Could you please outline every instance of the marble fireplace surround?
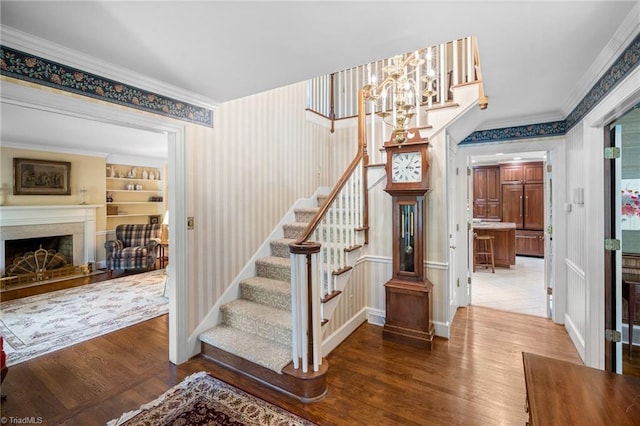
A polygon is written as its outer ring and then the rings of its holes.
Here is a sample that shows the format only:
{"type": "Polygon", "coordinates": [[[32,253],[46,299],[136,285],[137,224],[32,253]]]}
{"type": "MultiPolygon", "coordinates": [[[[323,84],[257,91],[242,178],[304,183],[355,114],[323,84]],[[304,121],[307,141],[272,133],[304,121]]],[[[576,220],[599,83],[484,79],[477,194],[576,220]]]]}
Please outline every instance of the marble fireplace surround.
{"type": "Polygon", "coordinates": [[[0,275],[5,273],[5,241],[26,238],[33,238],[64,235],[73,235],[73,264],[78,265],[95,261],[96,253],[96,209],[100,205],[39,205],[37,206],[0,206],[0,275]]]}

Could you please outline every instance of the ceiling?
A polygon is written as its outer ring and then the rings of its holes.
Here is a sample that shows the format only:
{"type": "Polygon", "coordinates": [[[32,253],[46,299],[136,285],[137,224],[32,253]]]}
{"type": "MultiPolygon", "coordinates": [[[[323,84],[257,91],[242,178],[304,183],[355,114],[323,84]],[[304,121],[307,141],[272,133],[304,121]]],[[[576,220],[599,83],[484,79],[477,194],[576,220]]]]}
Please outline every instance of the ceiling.
{"type": "MultiPolygon", "coordinates": [[[[564,119],[602,71],[592,67],[629,14],[637,13],[636,1],[499,1],[431,1],[395,2],[333,1],[230,2],[210,1],[1,1],[0,8],[2,26],[28,34],[152,79],[175,89],[190,93],[210,106],[431,45],[471,35],[477,35],[486,95],[489,99],[489,108],[469,119],[470,131],[559,120],[564,119]]],[[[92,123],[73,124],[79,119],[17,106],[2,105],[2,140],[56,146],[82,143],[84,148],[94,143],[98,150],[122,154],[133,148],[129,137],[139,137],[152,145],[165,145],[157,155],[166,155],[166,143],[160,134],[140,136],[138,130],[112,129],[120,135],[117,140],[109,136],[109,129],[101,129],[100,137],[86,137],[92,123]]]]}

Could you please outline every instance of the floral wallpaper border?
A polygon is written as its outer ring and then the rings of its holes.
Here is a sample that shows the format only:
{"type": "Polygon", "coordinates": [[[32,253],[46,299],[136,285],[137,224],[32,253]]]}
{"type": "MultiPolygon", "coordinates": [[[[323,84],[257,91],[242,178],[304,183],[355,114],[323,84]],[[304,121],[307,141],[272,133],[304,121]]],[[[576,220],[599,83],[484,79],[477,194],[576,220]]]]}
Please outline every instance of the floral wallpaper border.
{"type": "Polygon", "coordinates": [[[568,131],[583,118],[612,90],[632,71],[640,64],[640,33],[630,44],[601,78],[596,83],[568,116],[562,121],[521,126],[501,128],[474,132],[463,140],[460,145],[488,142],[495,142],[527,138],[533,138],[564,135],[568,131]]]}
{"type": "Polygon", "coordinates": [[[640,34],[638,34],[634,40],[625,50],[591,89],[588,93],[570,114],[566,118],[568,131],[572,127],[590,112],[592,108],[596,105],[628,75],[640,62],[640,34]]]}
{"type": "Polygon", "coordinates": [[[501,128],[473,132],[462,141],[460,145],[511,140],[545,137],[565,135],[566,131],[566,120],[552,122],[501,128]]]}
{"type": "Polygon", "coordinates": [[[30,54],[4,46],[0,44],[0,74],[6,76],[39,84],[109,102],[168,117],[209,127],[213,127],[213,111],[209,109],[187,103],[93,74],[30,54]]]}

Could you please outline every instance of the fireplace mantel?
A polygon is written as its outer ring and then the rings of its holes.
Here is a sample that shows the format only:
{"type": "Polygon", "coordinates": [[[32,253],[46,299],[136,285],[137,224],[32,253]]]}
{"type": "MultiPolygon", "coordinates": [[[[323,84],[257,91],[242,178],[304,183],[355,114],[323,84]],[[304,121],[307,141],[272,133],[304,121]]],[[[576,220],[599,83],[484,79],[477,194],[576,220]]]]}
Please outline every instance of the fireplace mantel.
{"type": "Polygon", "coordinates": [[[74,264],[81,264],[95,261],[96,255],[96,209],[102,205],[39,205],[23,206],[14,205],[10,206],[0,206],[0,269],[3,274],[5,269],[4,260],[5,240],[20,238],[27,238],[35,236],[47,236],[45,232],[56,232],[57,228],[76,225],[80,227],[79,236],[74,231],[74,247],[81,248],[77,257],[74,253],[74,264]],[[60,225],[52,228],[46,225],[60,225]]]}

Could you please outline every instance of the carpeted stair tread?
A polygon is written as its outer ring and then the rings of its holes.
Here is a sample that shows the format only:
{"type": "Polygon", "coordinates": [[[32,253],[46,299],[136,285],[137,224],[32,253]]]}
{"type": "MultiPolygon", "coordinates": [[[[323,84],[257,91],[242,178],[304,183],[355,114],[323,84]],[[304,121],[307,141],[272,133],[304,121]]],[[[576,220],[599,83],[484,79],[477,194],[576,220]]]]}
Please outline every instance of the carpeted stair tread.
{"type": "Polygon", "coordinates": [[[285,366],[292,361],[290,344],[286,346],[245,331],[233,328],[223,324],[213,328],[201,334],[200,339],[203,342],[248,360],[261,366],[280,373],[285,366]]]}
{"type": "Polygon", "coordinates": [[[224,324],[240,329],[246,332],[253,333],[262,337],[276,341],[284,345],[290,345],[292,337],[291,325],[291,313],[284,310],[242,299],[237,299],[221,306],[221,311],[224,324]]]}
{"type": "Polygon", "coordinates": [[[258,276],[282,281],[290,282],[290,258],[288,257],[269,256],[263,258],[257,259],[255,263],[258,276]]]}
{"type": "Polygon", "coordinates": [[[272,240],[270,243],[271,255],[277,257],[285,257],[290,258],[289,244],[290,244],[296,241],[296,239],[288,238],[282,238],[280,239],[272,240]]]}
{"type": "Polygon", "coordinates": [[[290,311],[291,307],[291,288],[290,283],[263,277],[256,276],[243,280],[240,284],[240,290],[241,298],[247,300],[280,309],[290,311]]]}
{"type": "Polygon", "coordinates": [[[296,222],[303,222],[307,223],[311,221],[316,215],[317,213],[320,209],[318,207],[314,208],[303,208],[297,209],[295,210],[295,214],[296,222]]]}
{"type": "Polygon", "coordinates": [[[302,222],[291,222],[283,225],[284,237],[287,238],[291,238],[296,239],[300,237],[308,225],[308,223],[302,222]]]}

